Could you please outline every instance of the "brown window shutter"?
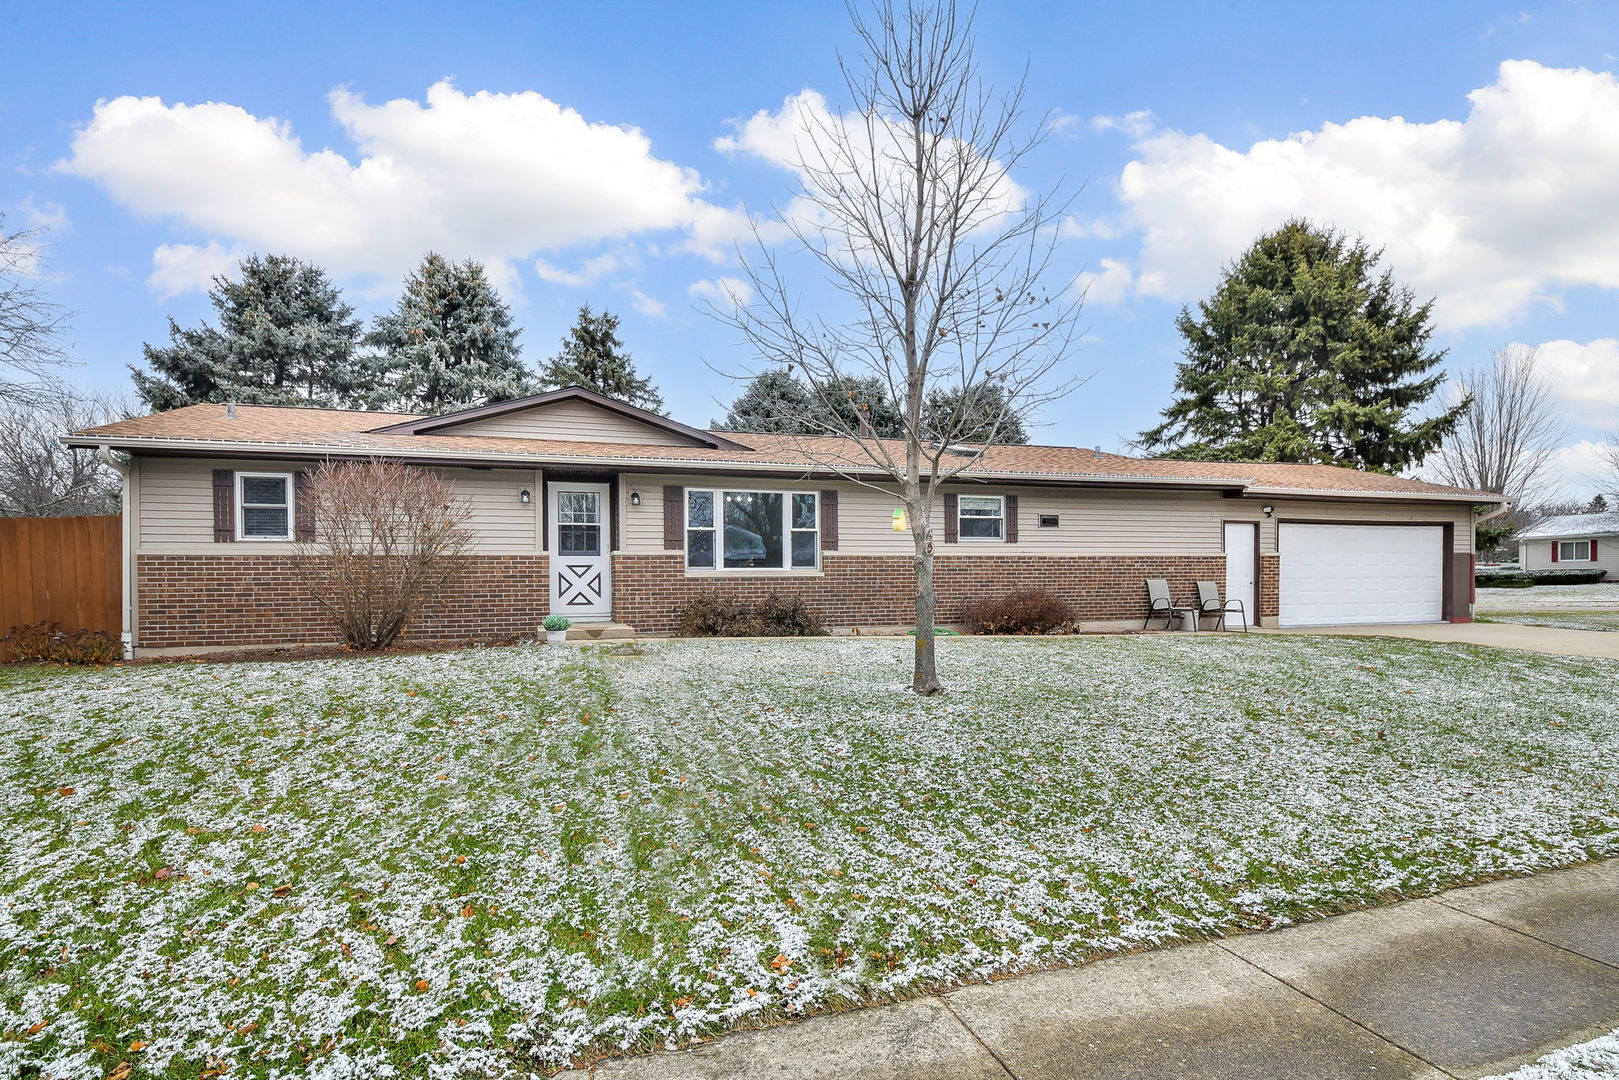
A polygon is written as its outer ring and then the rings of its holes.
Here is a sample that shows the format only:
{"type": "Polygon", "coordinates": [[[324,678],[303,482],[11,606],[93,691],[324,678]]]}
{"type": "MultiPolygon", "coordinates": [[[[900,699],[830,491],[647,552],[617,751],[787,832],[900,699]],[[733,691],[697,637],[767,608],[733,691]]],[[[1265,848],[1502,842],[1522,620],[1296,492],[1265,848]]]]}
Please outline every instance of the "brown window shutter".
{"type": "Polygon", "coordinates": [[[958,495],[954,493],[944,493],[944,542],[949,544],[958,543],[959,512],[958,505],[958,495]]]}
{"type": "Polygon", "coordinates": [[[1590,561],[1594,562],[1598,561],[1598,540],[1594,538],[1589,543],[1590,561]]]}
{"type": "Polygon", "coordinates": [[[316,533],[311,493],[311,480],[308,470],[299,470],[294,477],[295,506],[294,515],[295,538],[299,541],[311,541],[315,539],[316,533]]]}
{"type": "Polygon", "coordinates": [[[839,525],[838,520],[839,492],[835,490],[821,490],[819,496],[820,547],[824,551],[837,551],[839,546],[839,525]]]}
{"type": "Polygon", "coordinates": [[[1019,538],[1018,525],[1018,496],[1014,494],[1007,494],[1004,499],[1004,540],[1009,543],[1017,543],[1019,538]]]}
{"type": "Polygon", "coordinates": [[[212,473],[213,499],[214,542],[231,542],[235,541],[235,490],[234,471],[226,469],[214,469],[212,473]]]}
{"type": "Polygon", "coordinates": [[[685,495],[683,486],[668,485],[663,488],[664,550],[684,550],[685,514],[685,495]]]}

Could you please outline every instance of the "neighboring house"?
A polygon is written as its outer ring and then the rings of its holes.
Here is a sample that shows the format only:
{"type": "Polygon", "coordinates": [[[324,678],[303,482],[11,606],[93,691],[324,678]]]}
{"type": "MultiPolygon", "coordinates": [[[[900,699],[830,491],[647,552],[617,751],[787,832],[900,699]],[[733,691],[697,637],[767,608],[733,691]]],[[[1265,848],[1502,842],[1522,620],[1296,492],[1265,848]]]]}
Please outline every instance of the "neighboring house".
{"type": "MultiPolygon", "coordinates": [[[[826,461],[857,462],[859,453],[843,439],[701,431],[574,387],[530,398],[434,417],[310,409],[204,404],[73,433],[67,443],[130,454],[124,490],[128,634],[141,651],[328,640],[332,631],[287,571],[285,555],[307,528],[297,508],[302,474],[320,460],[388,456],[443,472],[468,501],[476,539],[472,571],[458,593],[414,631],[419,638],[529,635],[548,611],[660,633],[674,630],[683,604],[704,593],[759,597],[773,592],[801,596],[836,629],[905,626],[913,617],[912,540],[897,528],[897,499],[839,475],[826,461]]],[[[971,600],[1033,585],[1057,590],[1095,627],[1139,626],[1147,608],[1145,578],[1168,578],[1177,601],[1190,600],[1197,580],[1213,580],[1269,625],[1468,620],[1471,610],[1472,506],[1498,498],[1412,480],[1325,466],[1211,463],[1131,458],[1072,447],[992,446],[947,488],[935,509],[941,622],[955,622],[971,600]]]]}
{"type": "Polygon", "coordinates": [[[1619,579],[1619,512],[1608,512],[1557,516],[1544,519],[1518,534],[1520,565],[1527,570],[1558,569],[1600,569],[1608,571],[1610,579],[1619,579]]]}

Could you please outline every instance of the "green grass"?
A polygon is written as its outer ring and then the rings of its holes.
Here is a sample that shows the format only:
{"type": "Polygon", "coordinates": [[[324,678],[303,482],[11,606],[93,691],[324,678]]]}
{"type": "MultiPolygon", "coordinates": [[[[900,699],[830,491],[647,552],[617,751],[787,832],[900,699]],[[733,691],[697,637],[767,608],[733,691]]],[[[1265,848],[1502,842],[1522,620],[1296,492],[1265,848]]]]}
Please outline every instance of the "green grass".
{"type": "Polygon", "coordinates": [[[1540,609],[1528,611],[1493,611],[1475,614],[1476,621],[1483,622],[1544,626],[1559,628],[1600,631],[1619,631],[1619,611],[1600,611],[1580,610],[1564,611],[1540,609]]]}
{"type": "Polygon", "coordinates": [[[1619,719],[1612,662],[1380,639],[1170,636],[941,641],[947,697],[921,700],[903,690],[910,643],[893,639],[651,643],[641,658],[568,647],[279,664],[167,665],[88,671],[0,668],[0,1075],[104,1078],[128,1061],[130,1077],[238,1077],[487,1075],[555,1066],[603,1051],[677,1042],[743,1022],[913,993],[931,985],[1254,928],[1619,851],[1619,719]]]}

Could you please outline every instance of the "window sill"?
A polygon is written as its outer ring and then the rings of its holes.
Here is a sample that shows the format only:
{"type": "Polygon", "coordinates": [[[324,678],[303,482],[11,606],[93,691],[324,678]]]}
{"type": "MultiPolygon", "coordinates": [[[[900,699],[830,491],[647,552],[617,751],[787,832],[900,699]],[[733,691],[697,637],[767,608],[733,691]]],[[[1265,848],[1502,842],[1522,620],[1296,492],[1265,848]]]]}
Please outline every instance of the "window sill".
{"type": "Polygon", "coordinates": [[[716,579],[717,578],[742,580],[764,578],[799,577],[816,577],[825,576],[820,568],[780,569],[695,569],[687,568],[684,575],[688,578],[716,579]]]}

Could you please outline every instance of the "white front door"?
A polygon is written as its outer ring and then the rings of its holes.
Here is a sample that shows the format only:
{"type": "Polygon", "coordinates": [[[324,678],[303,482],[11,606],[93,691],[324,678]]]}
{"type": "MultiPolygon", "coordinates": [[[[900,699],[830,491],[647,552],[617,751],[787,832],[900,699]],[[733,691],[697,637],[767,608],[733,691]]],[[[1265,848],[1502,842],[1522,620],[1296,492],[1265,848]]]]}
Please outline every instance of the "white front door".
{"type": "Polygon", "coordinates": [[[548,484],[551,612],[577,620],[600,620],[610,618],[612,607],[610,542],[611,532],[609,485],[555,482],[548,484]]]}
{"type": "Polygon", "coordinates": [[[1240,601],[1247,622],[1251,625],[1257,621],[1257,558],[1258,524],[1248,522],[1227,522],[1224,527],[1224,546],[1226,565],[1223,597],[1228,603],[1232,600],[1240,601]]]}

